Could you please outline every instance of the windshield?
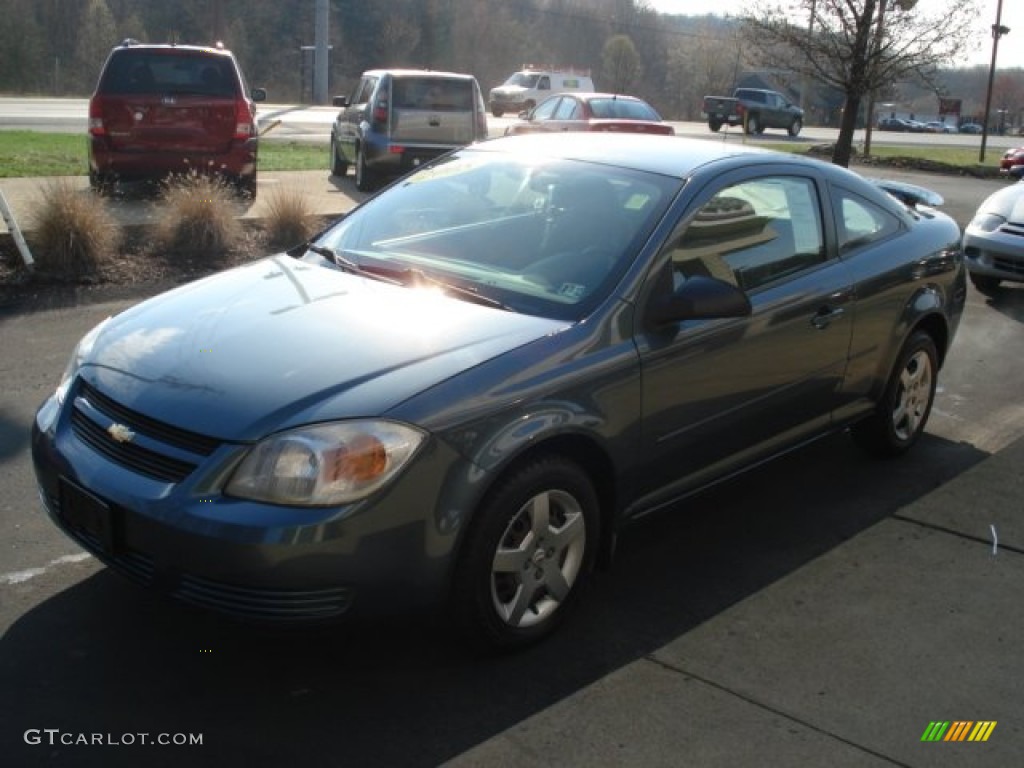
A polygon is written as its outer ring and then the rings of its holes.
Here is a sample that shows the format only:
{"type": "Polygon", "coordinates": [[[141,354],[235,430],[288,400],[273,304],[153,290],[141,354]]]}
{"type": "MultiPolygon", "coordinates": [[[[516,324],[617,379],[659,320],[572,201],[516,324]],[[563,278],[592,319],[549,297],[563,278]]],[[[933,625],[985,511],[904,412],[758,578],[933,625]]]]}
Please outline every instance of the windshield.
{"type": "Polygon", "coordinates": [[[366,269],[402,279],[412,271],[472,292],[510,310],[560,319],[580,319],[606,297],[631,263],[679,187],[678,179],[574,161],[540,159],[468,148],[437,161],[378,195],[319,238],[317,244],[366,269]]]}
{"type": "Polygon", "coordinates": [[[540,75],[536,73],[517,72],[512,75],[505,81],[505,85],[519,86],[530,89],[535,87],[539,79],[540,75]]]}

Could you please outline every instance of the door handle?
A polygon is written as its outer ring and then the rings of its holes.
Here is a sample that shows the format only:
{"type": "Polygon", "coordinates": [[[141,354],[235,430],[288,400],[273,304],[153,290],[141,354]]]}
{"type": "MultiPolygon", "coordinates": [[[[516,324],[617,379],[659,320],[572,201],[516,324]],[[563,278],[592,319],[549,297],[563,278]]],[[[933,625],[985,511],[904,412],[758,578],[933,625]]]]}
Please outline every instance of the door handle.
{"type": "Polygon", "coordinates": [[[818,330],[823,330],[828,327],[833,320],[838,318],[844,314],[845,310],[841,307],[824,306],[815,313],[811,320],[811,324],[818,330]]]}

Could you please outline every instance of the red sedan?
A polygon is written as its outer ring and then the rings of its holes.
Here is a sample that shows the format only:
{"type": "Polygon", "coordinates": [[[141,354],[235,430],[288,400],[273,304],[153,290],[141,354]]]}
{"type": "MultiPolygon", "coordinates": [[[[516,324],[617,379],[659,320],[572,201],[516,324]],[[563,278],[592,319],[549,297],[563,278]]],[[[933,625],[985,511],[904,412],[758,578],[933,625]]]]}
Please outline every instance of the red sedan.
{"type": "Polygon", "coordinates": [[[607,93],[562,93],[550,97],[539,104],[531,112],[522,114],[520,120],[506,128],[505,135],[542,132],[581,131],[602,131],[675,135],[674,128],[663,121],[658,113],[646,102],[636,97],[607,93]]]}
{"type": "Polygon", "coordinates": [[[1017,167],[1024,165],[1024,147],[1018,147],[1018,148],[1007,150],[1001,159],[1000,164],[1000,173],[1010,175],[1020,175],[1019,171],[1015,174],[1011,174],[1011,169],[1017,167]]]}

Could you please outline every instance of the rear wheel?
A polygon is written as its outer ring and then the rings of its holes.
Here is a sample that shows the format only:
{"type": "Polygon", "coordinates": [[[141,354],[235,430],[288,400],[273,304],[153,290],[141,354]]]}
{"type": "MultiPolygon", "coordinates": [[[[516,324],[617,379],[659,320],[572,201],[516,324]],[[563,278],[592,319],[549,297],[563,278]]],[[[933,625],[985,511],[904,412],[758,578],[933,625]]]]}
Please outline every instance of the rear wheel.
{"type": "Polygon", "coordinates": [[[247,176],[240,177],[236,183],[236,189],[241,196],[248,199],[255,199],[257,195],[258,181],[257,172],[253,170],[253,173],[247,176]]]}
{"type": "Polygon", "coordinates": [[[990,296],[998,291],[1001,280],[998,278],[986,275],[969,274],[971,282],[978,291],[986,295],[990,296]]]}
{"type": "Polygon", "coordinates": [[[339,154],[338,148],[334,136],[332,135],[330,144],[331,160],[330,167],[332,176],[343,177],[347,174],[348,164],[339,154]]]}
{"type": "Polygon", "coordinates": [[[89,171],[89,182],[91,190],[96,194],[102,196],[110,194],[113,188],[113,182],[107,177],[95,171],[89,171]]]}
{"type": "Polygon", "coordinates": [[[760,123],[759,119],[757,115],[749,115],[747,118],[745,132],[749,135],[753,135],[761,132],[760,123]]]}
{"type": "Polygon", "coordinates": [[[356,162],[355,179],[357,189],[364,192],[370,192],[377,188],[378,182],[378,175],[367,166],[365,155],[361,147],[358,147],[356,153],[356,162]]]}
{"type": "Polygon", "coordinates": [[[854,439],[867,451],[878,456],[889,457],[903,454],[915,443],[923,432],[934,400],[938,367],[936,347],[931,336],[918,330],[905,343],[875,414],[851,428],[854,439]]]}
{"type": "Polygon", "coordinates": [[[593,567],[599,540],[599,503],[590,478],[574,463],[559,456],[546,456],[524,465],[499,482],[480,508],[465,541],[451,596],[454,621],[477,646],[492,649],[511,650],[523,647],[551,634],[577,600],[593,567]]]}
{"type": "Polygon", "coordinates": [[[492,115],[496,118],[502,117],[504,113],[502,109],[493,106],[492,111],[492,115]]]}
{"type": "Polygon", "coordinates": [[[712,132],[718,132],[721,128],[722,122],[718,120],[709,120],[709,127],[712,132]]]}

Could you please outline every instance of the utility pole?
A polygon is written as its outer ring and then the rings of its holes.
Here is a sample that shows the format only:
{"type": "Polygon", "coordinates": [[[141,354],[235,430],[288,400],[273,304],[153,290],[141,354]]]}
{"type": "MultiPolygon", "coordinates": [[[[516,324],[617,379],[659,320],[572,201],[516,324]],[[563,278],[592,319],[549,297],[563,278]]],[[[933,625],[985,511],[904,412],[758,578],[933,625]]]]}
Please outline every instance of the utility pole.
{"type": "Polygon", "coordinates": [[[315,104],[324,105],[328,103],[328,82],[329,62],[328,31],[329,7],[328,0],[316,0],[315,11],[315,38],[313,100],[315,104]]]}
{"type": "Polygon", "coordinates": [[[979,162],[984,164],[986,151],[988,132],[988,126],[991,107],[992,94],[996,65],[999,38],[1003,35],[1009,33],[1010,29],[1001,25],[1002,0],[998,0],[996,22],[991,26],[993,41],[991,63],[988,81],[982,135],[979,157],[979,162]]]}

